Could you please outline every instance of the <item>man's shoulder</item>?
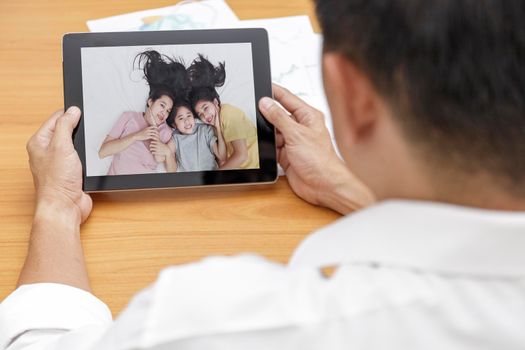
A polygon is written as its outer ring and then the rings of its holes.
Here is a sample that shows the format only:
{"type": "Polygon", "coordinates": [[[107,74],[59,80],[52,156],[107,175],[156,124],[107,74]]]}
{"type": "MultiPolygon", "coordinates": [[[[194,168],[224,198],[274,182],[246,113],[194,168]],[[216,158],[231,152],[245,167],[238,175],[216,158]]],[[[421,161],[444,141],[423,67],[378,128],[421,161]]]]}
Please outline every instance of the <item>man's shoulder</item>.
{"type": "MultiPolygon", "coordinates": [[[[438,344],[464,344],[460,338],[452,336],[442,329],[452,330],[452,334],[465,334],[466,343],[474,338],[479,339],[486,333],[498,334],[509,324],[517,324],[516,329],[525,327],[525,322],[520,311],[508,306],[523,304],[524,286],[518,290],[512,285],[490,285],[479,279],[453,278],[403,269],[360,264],[342,265],[330,279],[324,278],[315,267],[288,267],[257,256],[211,257],[195,263],[167,268],[159,276],[155,284],[133,301],[117,322],[134,325],[129,334],[142,339],[144,348],[152,348],[162,343],[184,348],[219,348],[238,349],[255,348],[259,349],[274,348],[276,344],[295,344],[284,347],[292,349],[312,349],[362,347],[386,348],[421,347],[431,338],[438,344]],[[505,297],[511,291],[521,295],[516,303],[505,297]],[[468,327],[464,328],[464,319],[468,320],[468,327]]],[[[520,330],[513,341],[525,339],[520,330]]]]}
{"type": "MultiPolygon", "coordinates": [[[[237,256],[233,257],[211,257],[196,263],[168,268],[162,271],[151,290],[147,324],[155,324],[159,326],[144,330],[146,339],[168,339],[174,343],[188,339],[209,339],[217,334],[240,340],[248,330],[255,340],[269,344],[278,333],[289,339],[302,332],[308,333],[329,340],[329,329],[335,331],[343,324],[347,324],[382,310],[400,310],[408,305],[425,306],[433,290],[421,282],[413,283],[414,277],[404,272],[393,276],[370,267],[343,267],[330,279],[325,279],[316,268],[292,268],[255,256],[237,256]],[[399,290],[408,283],[412,287],[399,290]]],[[[336,336],[338,342],[342,341],[343,333],[336,336]]]]}

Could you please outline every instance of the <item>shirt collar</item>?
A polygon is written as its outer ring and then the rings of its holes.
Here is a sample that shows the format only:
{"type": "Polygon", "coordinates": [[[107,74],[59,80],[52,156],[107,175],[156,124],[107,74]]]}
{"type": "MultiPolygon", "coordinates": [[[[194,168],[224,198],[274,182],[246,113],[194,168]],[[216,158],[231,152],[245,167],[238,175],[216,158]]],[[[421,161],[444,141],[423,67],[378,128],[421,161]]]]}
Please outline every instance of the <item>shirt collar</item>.
{"type": "Polygon", "coordinates": [[[400,267],[424,271],[482,276],[495,276],[508,277],[525,276],[525,212],[511,212],[477,209],[439,203],[395,200],[384,202],[351,214],[320,230],[307,237],[297,248],[290,261],[290,266],[305,266],[322,267],[346,264],[377,264],[384,266],[400,267]]]}

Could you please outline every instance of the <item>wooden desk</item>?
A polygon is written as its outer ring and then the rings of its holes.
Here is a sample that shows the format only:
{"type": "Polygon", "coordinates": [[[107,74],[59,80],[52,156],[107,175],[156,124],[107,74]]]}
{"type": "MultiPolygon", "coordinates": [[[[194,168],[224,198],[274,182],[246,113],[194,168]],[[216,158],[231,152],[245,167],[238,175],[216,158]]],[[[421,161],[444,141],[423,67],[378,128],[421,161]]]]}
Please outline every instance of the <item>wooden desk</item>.
{"type": "MultiPolygon", "coordinates": [[[[306,204],[294,195],[285,179],[280,179],[276,185],[260,187],[226,188],[207,190],[178,190],[94,195],[94,209],[90,218],[81,231],[90,276],[95,294],[102,298],[116,314],[124,307],[132,295],[154,280],[159,270],[168,265],[190,262],[208,255],[254,252],[281,262],[286,262],[294,248],[309,232],[338,218],[336,213],[306,204]]],[[[1,166],[0,173],[0,299],[8,295],[13,289],[26,252],[33,210],[33,186],[24,144],[43,121],[55,110],[63,107],[61,56],[61,37],[65,32],[87,31],[86,20],[150,8],[172,5],[175,1],[111,1],[103,0],[67,1],[36,1],[19,0],[0,2],[0,124],[2,141],[0,147],[1,166]]],[[[307,14],[313,14],[312,6],[309,0],[228,0],[229,4],[241,19],[307,14]]]]}

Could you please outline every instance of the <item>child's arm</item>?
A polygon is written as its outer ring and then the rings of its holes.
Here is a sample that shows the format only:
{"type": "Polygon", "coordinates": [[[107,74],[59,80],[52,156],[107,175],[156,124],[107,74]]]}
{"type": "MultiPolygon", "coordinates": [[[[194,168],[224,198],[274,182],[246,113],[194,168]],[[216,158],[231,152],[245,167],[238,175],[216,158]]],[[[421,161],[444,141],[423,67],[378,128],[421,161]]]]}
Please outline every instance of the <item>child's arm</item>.
{"type": "MultiPolygon", "coordinates": [[[[166,156],[162,154],[156,153],[152,153],[156,162],[159,163],[164,163],[166,160],[166,156]]],[[[154,140],[160,143],[163,143],[159,140],[154,140]]]]}
{"type": "Polygon", "coordinates": [[[148,127],[135,133],[126,136],[121,138],[115,138],[108,135],[103,142],[100,148],[99,153],[99,158],[105,158],[105,157],[119,153],[126,149],[132,144],[136,141],[151,140],[158,139],[158,132],[156,127],[148,127]]]}
{"type": "Polygon", "coordinates": [[[166,168],[167,172],[176,172],[177,168],[175,157],[175,152],[176,148],[175,143],[173,139],[172,139],[166,144],[156,140],[152,141],[150,145],[150,150],[156,159],[161,157],[164,158],[166,168]]]}
{"type": "Polygon", "coordinates": [[[170,150],[170,155],[165,157],[166,158],[166,162],[165,164],[167,172],[176,172],[177,170],[177,164],[175,155],[176,153],[176,147],[175,143],[173,139],[170,139],[170,140],[167,145],[170,150]]]}
{"type": "Polygon", "coordinates": [[[234,169],[238,169],[248,158],[248,149],[246,139],[240,139],[231,141],[233,152],[229,158],[220,166],[219,170],[234,169]]]}
{"type": "Polygon", "coordinates": [[[161,163],[165,162],[166,158],[162,156],[154,156],[154,158],[157,163],[161,163]]]}
{"type": "Polygon", "coordinates": [[[215,156],[220,167],[226,162],[227,158],[227,151],[226,146],[220,125],[220,123],[217,123],[215,128],[215,133],[218,141],[213,144],[213,152],[215,156]]]}

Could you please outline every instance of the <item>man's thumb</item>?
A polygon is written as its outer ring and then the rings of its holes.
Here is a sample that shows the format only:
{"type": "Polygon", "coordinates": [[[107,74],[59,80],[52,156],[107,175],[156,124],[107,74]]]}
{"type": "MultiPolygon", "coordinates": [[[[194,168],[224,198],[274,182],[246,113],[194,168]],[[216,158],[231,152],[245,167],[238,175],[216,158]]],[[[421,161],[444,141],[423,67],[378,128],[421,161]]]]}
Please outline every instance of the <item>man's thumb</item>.
{"type": "Polygon", "coordinates": [[[259,102],[259,107],[262,113],[266,119],[276,127],[279,131],[285,135],[295,127],[295,123],[285,110],[278,105],[274,100],[268,97],[262,97],[259,102]]]}
{"type": "Polygon", "coordinates": [[[55,135],[54,139],[56,140],[63,141],[69,139],[70,141],[74,129],[78,123],[80,119],[81,112],[79,108],[75,106],[72,106],[61,116],[57,119],[55,129],[55,135]]]}

